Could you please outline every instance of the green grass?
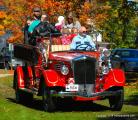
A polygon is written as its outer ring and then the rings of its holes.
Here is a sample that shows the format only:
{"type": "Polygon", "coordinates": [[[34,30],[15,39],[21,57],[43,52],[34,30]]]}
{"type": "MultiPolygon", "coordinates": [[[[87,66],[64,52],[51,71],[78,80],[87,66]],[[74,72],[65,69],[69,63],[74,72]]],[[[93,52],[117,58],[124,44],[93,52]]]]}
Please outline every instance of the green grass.
{"type": "Polygon", "coordinates": [[[135,120],[136,116],[138,113],[138,85],[137,83],[129,84],[129,86],[126,86],[125,89],[125,100],[123,108],[121,112],[110,111],[109,107],[108,100],[106,100],[98,101],[93,104],[88,103],[87,105],[82,105],[85,103],[77,104],[73,105],[75,106],[71,106],[67,104],[61,106],[63,107],[56,112],[54,113],[48,113],[43,111],[41,107],[41,100],[35,97],[34,103],[33,104],[29,106],[20,104],[16,104],[15,101],[14,91],[12,88],[12,77],[6,77],[4,78],[0,78],[0,120],[103,120],[103,119],[107,120],[110,118],[128,118],[128,120],[135,120]]]}

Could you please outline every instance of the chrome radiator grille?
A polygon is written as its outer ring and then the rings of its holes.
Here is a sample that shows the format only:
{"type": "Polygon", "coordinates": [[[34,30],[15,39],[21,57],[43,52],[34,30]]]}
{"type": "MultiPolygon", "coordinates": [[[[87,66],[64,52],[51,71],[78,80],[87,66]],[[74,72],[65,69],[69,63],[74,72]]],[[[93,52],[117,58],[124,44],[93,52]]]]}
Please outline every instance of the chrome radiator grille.
{"type": "Polygon", "coordinates": [[[80,56],[80,57],[73,59],[72,64],[72,65],[75,81],[76,84],[93,84],[95,83],[96,75],[96,60],[97,59],[86,56],[80,56]]]}

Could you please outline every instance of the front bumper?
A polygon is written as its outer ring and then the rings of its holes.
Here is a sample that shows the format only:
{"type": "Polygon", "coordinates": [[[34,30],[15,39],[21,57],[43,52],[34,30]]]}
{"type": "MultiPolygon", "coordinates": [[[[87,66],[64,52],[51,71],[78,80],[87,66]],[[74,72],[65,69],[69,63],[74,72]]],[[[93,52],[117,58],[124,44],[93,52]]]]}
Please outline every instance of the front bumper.
{"type": "Polygon", "coordinates": [[[80,97],[89,98],[98,97],[102,97],[113,96],[118,94],[122,91],[121,90],[118,90],[114,91],[106,91],[102,92],[90,93],[88,94],[86,91],[82,92],[65,92],[61,91],[56,93],[57,92],[51,91],[51,95],[57,97],[62,97],[60,98],[69,97],[80,97]]]}

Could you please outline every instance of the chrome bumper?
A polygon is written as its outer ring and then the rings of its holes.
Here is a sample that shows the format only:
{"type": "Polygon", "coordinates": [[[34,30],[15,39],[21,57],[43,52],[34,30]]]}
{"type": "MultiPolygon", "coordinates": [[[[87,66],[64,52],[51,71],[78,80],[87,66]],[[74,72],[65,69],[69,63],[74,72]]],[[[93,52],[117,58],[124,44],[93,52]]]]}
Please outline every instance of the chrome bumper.
{"type": "Polygon", "coordinates": [[[63,98],[66,97],[78,97],[76,96],[81,97],[89,98],[96,97],[101,97],[112,96],[116,95],[121,92],[121,90],[118,90],[114,91],[107,91],[101,92],[91,93],[89,95],[86,91],[82,92],[66,92],[62,91],[57,93],[53,91],[51,91],[51,95],[54,96],[63,98]]]}

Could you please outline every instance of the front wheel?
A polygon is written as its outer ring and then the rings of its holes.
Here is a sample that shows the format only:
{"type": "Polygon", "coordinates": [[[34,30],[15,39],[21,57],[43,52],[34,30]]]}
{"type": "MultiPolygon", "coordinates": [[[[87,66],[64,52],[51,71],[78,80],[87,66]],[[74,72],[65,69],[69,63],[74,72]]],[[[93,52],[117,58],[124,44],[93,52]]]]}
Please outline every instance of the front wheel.
{"type": "Polygon", "coordinates": [[[56,108],[55,102],[52,96],[51,95],[50,90],[47,86],[46,88],[45,82],[43,85],[42,95],[43,105],[44,111],[51,112],[53,112],[56,108]]]}
{"type": "Polygon", "coordinates": [[[123,87],[120,91],[120,93],[118,95],[112,96],[109,97],[109,101],[110,107],[112,111],[120,111],[122,108],[124,100],[124,90],[123,87]]]}

